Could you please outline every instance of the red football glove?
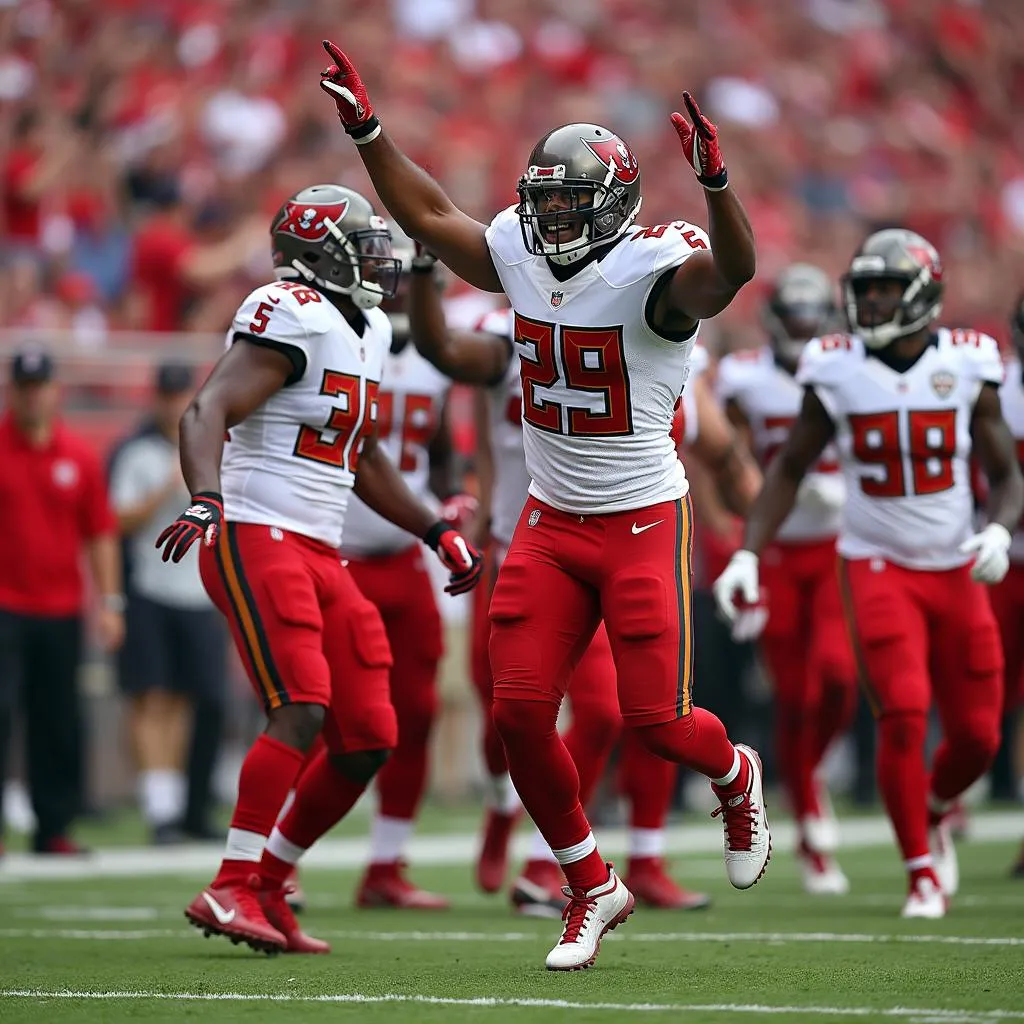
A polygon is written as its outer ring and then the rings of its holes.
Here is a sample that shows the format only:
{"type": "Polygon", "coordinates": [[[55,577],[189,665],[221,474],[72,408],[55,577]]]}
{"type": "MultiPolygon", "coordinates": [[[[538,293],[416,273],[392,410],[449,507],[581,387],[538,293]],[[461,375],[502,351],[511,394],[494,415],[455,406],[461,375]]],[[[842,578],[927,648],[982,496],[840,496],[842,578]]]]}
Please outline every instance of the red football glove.
{"type": "Polygon", "coordinates": [[[215,492],[201,492],[192,496],[192,505],[161,533],[155,544],[157,548],[163,547],[162,558],[165,563],[169,559],[176,563],[180,562],[189,549],[198,539],[203,538],[205,546],[211,547],[216,543],[223,517],[223,501],[221,495],[215,492]]]}
{"type": "Polygon", "coordinates": [[[320,86],[336,103],[339,118],[345,130],[357,144],[366,144],[377,138],[381,130],[380,124],[372,109],[365,87],[356,69],[347,56],[332,41],[324,40],[323,45],[333,63],[320,73],[320,86]]]}
{"type": "Polygon", "coordinates": [[[448,497],[442,504],[440,515],[442,520],[458,530],[463,529],[473,518],[476,514],[478,509],[478,501],[473,495],[461,493],[448,497]]]}
{"type": "Polygon", "coordinates": [[[711,191],[718,191],[727,187],[728,181],[727,171],[719,148],[717,127],[702,115],[695,101],[688,92],[683,92],[683,100],[692,125],[678,112],[671,113],[671,121],[678,135],[685,155],[703,187],[711,191]]]}
{"type": "Polygon", "coordinates": [[[444,590],[453,596],[468,592],[479,582],[483,571],[483,560],[478,551],[453,527],[440,520],[432,526],[423,537],[423,541],[435,551],[442,563],[451,573],[449,582],[444,590]]]}

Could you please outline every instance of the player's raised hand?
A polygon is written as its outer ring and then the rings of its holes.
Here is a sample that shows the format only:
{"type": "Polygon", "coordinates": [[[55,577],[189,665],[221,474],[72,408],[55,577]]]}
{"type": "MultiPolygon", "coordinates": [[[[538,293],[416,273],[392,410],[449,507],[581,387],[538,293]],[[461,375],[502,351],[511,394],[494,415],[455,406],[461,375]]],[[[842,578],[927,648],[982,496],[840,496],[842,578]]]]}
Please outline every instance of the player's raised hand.
{"type": "Polygon", "coordinates": [[[162,561],[180,562],[189,549],[201,537],[208,548],[216,543],[223,517],[223,500],[220,494],[213,492],[203,492],[192,495],[192,504],[171,524],[163,530],[155,544],[157,548],[163,547],[162,561]]]}
{"type": "Polygon", "coordinates": [[[726,568],[713,585],[713,592],[719,611],[730,623],[734,623],[743,606],[756,606],[760,600],[759,569],[759,560],[757,555],[747,550],[740,550],[734,553],[726,568]]]}
{"type": "Polygon", "coordinates": [[[443,521],[436,522],[423,538],[424,542],[434,550],[442,563],[449,571],[451,575],[445,591],[454,596],[468,592],[476,586],[482,576],[483,566],[482,555],[454,527],[443,521]]]}
{"type": "Polygon", "coordinates": [[[711,191],[719,191],[727,187],[728,175],[719,146],[717,127],[702,114],[690,93],[684,91],[683,100],[689,120],[678,112],[671,113],[671,122],[678,135],[685,155],[702,186],[711,191]]]}
{"type": "Polygon", "coordinates": [[[358,144],[366,144],[377,138],[382,129],[371,105],[364,85],[355,67],[343,51],[331,41],[323,39],[323,47],[333,62],[320,73],[320,86],[335,102],[340,120],[346,132],[358,144]]]}

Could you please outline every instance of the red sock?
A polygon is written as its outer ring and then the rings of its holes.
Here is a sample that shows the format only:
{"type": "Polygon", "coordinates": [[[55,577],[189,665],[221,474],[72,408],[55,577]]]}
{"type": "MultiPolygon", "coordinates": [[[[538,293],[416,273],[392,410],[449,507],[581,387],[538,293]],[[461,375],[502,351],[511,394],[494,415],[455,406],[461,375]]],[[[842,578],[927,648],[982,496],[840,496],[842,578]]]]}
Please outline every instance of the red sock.
{"type": "Polygon", "coordinates": [[[877,769],[878,782],[904,861],[929,855],[927,793],[927,774],[924,757],[927,721],[924,712],[908,712],[899,714],[884,715],[878,720],[877,769]]]}
{"type": "Polygon", "coordinates": [[[576,767],[579,780],[579,802],[585,808],[589,802],[604,772],[610,753],[621,730],[621,717],[616,704],[614,716],[609,716],[596,707],[574,701],[572,708],[573,717],[571,725],[563,737],[563,741],[576,767]]]}
{"type": "MultiPolygon", "coordinates": [[[[293,787],[305,759],[304,752],[281,742],[264,733],[257,738],[243,762],[238,785],[238,796],[231,822],[230,829],[265,837],[269,835],[288,793],[293,787]]],[[[258,855],[251,859],[230,859],[226,855],[212,884],[216,886],[243,881],[256,870],[258,855]]],[[[232,847],[231,836],[229,832],[229,851],[232,847]]]]}
{"type": "Polygon", "coordinates": [[[380,814],[385,817],[411,821],[416,817],[426,785],[428,766],[428,752],[429,730],[403,731],[403,721],[399,715],[399,743],[377,776],[377,789],[380,814]]]}
{"type": "Polygon", "coordinates": [[[949,730],[934,754],[930,792],[941,801],[951,801],[957,798],[988,769],[998,749],[1000,741],[1000,725],[997,713],[985,714],[965,709],[955,730],[949,730]]]}
{"type": "MultiPolygon", "coordinates": [[[[667,760],[686,766],[711,778],[720,778],[729,773],[734,765],[735,751],[720,720],[706,709],[693,708],[689,714],[669,722],[636,728],[639,738],[656,754],[667,760]]],[[[741,757],[741,776],[745,775],[746,763],[741,757]]]]}
{"type": "Polygon", "coordinates": [[[814,771],[817,765],[816,752],[818,741],[815,727],[819,717],[818,708],[777,699],[775,713],[775,746],[780,778],[790,803],[793,815],[798,821],[805,816],[816,814],[818,810],[814,771]]]}
{"type": "Polygon", "coordinates": [[[581,859],[568,864],[561,865],[562,870],[565,875],[568,885],[574,889],[586,891],[596,888],[606,882],[609,877],[609,868],[596,848],[581,859]]]}
{"type": "Polygon", "coordinates": [[[623,790],[630,803],[630,824],[632,828],[659,829],[664,827],[678,772],[678,766],[651,752],[638,737],[634,729],[628,729],[624,732],[620,755],[620,770],[623,790]]]}
{"type": "Polygon", "coordinates": [[[826,680],[823,689],[817,717],[816,743],[813,752],[815,769],[821,763],[831,744],[849,728],[856,710],[858,692],[854,681],[826,680]]]}

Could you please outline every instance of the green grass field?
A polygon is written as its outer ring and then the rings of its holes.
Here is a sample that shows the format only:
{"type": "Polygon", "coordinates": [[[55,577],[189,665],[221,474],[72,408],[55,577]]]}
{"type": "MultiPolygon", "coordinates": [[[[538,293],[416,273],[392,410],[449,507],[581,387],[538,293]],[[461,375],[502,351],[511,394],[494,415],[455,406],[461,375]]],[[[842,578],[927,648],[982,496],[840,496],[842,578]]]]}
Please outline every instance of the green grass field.
{"type": "Polygon", "coordinates": [[[572,974],[548,974],[542,960],[558,933],[558,923],[514,917],[503,899],[474,892],[467,863],[423,865],[414,872],[418,882],[453,896],[454,908],[445,914],[352,910],[355,869],[310,869],[304,878],[311,906],[303,918],[310,932],[331,940],[334,954],[322,958],[264,957],[220,939],[205,939],[183,921],[182,908],[208,878],[208,872],[119,877],[108,872],[79,880],[32,879],[0,864],[0,1021],[242,1020],[410,1022],[611,1022],[626,1018],[654,1022],[889,1020],[958,1022],[1024,1020],[1024,883],[1006,876],[1018,846],[1011,838],[966,840],[961,846],[962,889],[951,915],[939,922],[902,922],[898,916],[904,888],[896,852],[868,838],[841,859],[854,887],[847,898],[810,900],[801,893],[792,857],[779,852],[762,882],[747,894],[729,889],[720,858],[704,843],[699,853],[673,857],[679,877],[714,894],[713,908],[694,914],[640,910],[606,941],[595,969],[572,974]]]}

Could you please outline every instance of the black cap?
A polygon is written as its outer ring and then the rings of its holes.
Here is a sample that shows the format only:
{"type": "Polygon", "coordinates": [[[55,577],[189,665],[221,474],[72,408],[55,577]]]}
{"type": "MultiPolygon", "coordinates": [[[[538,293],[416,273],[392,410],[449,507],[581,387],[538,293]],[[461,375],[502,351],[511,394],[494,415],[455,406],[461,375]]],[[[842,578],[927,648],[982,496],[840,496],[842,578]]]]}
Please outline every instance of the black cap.
{"type": "Polygon", "coordinates": [[[46,382],[52,379],[54,371],[54,362],[51,355],[43,349],[31,348],[16,352],[11,362],[11,379],[15,384],[38,383],[46,382]]]}
{"type": "Polygon", "coordinates": [[[156,378],[156,390],[163,394],[179,394],[183,392],[192,390],[194,383],[194,375],[192,367],[179,363],[168,362],[161,364],[158,368],[156,378]]]}

